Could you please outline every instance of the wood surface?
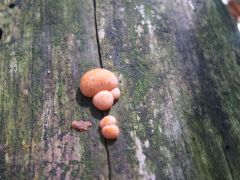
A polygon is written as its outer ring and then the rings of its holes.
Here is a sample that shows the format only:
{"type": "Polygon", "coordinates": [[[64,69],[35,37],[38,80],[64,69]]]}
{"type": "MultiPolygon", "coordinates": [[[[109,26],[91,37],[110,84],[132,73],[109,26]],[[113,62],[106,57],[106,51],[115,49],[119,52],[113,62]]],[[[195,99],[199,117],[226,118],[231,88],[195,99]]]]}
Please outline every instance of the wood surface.
{"type": "Polygon", "coordinates": [[[218,0],[96,0],[92,1],[76,0],[19,0],[15,1],[3,0],[0,4],[0,27],[2,31],[0,42],[0,179],[125,179],[177,179],[201,180],[212,179],[237,180],[240,176],[240,45],[240,34],[233,19],[229,15],[225,6],[218,0]],[[90,99],[84,98],[79,91],[79,79],[84,72],[95,67],[102,67],[113,71],[119,77],[122,96],[109,113],[118,117],[121,134],[117,141],[106,141],[99,135],[98,122],[106,113],[100,112],[93,107],[90,99]],[[93,126],[88,132],[80,133],[70,129],[71,121],[80,119],[92,121],[93,126]]]}

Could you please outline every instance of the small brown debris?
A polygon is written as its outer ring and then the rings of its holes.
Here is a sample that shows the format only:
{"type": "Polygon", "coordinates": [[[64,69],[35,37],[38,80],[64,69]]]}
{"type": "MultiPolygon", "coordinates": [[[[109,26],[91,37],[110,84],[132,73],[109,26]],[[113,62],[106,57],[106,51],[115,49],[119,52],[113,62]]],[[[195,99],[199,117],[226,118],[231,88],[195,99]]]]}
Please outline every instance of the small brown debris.
{"type": "Polygon", "coordinates": [[[81,132],[87,131],[88,129],[92,127],[92,123],[88,121],[79,120],[81,121],[74,120],[71,125],[72,128],[81,132]]]}

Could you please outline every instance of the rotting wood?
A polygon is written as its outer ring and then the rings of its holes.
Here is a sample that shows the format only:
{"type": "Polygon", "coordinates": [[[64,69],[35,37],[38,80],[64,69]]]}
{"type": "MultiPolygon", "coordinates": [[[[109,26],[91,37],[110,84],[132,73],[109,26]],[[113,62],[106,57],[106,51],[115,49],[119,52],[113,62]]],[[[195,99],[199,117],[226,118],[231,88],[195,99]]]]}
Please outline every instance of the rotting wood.
{"type": "Polygon", "coordinates": [[[240,35],[236,27],[223,4],[219,1],[206,0],[202,1],[189,0],[175,1],[164,0],[150,1],[133,1],[125,0],[113,1],[106,0],[97,2],[97,11],[99,40],[101,48],[102,62],[104,67],[119,73],[122,82],[121,89],[123,94],[119,101],[112,109],[110,113],[118,118],[122,133],[119,139],[109,147],[112,169],[112,179],[239,179],[240,155],[239,111],[240,105],[240,71],[239,62],[240,52],[239,48],[240,42],[240,35]]]}
{"type": "Polygon", "coordinates": [[[0,179],[45,179],[135,179],[238,179],[240,163],[239,123],[240,91],[239,56],[240,37],[224,6],[217,0],[207,0],[201,1],[193,0],[171,1],[167,0],[145,1],[140,0],[96,1],[59,0],[19,1],[14,8],[8,8],[10,1],[5,0],[0,6],[0,27],[3,31],[0,45],[0,179]],[[88,99],[83,97],[78,90],[80,76],[87,70],[100,65],[105,68],[115,71],[121,79],[122,96],[110,113],[118,118],[122,134],[116,142],[108,142],[100,139],[97,130],[98,119],[105,115],[95,110],[88,99]],[[72,119],[89,119],[93,119],[93,127],[86,135],[69,130],[72,119]]]}
{"type": "Polygon", "coordinates": [[[108,166],[105,148],[100,139],[98,131],[98,120],[102,117],[100,112],[96,111],[91,104],[90,100],[82,96],[79,91],[79,79],[85,71],[100,66],[98,57],[94,19],[93,1],[61,0],[33,0],[20,1],[14,8],[8,8],[9,1],[1,2],[0,7],[1,27],[4,32],[0,41],[0,121],[0,144],[4,151],[0,149],[0,179],[98,179],[108,179],[108,166]],[[93,127],[86,133],[82,134],[70,129],[72,119],[92,119],[93,127]]]}

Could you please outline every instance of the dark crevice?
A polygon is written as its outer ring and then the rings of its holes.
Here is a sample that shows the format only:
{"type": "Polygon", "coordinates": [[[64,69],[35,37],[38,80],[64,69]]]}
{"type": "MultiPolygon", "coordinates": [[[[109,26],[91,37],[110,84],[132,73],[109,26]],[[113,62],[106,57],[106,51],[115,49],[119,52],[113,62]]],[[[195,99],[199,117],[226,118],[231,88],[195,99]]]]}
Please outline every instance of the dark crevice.
{"type": "Polygon", "coordinates": [[[103,68],[103,66],[101,54],[101,50],[99,38],[98,33],[97,19],[96,10],[96,0],[93,0],[94,8],[94,19],[95,27],[96,37],[98,52],[98,54],[101,68],[103,68]]]}
{"type": "MultiPolygon", "coordinates": [[[[104,138],[102,142],[105,147],[106,151],[107,158],[108,168],[108,179],[111,180],[112,179],[112,175],[111,162],[109,148],[108,147],[109,143],[107,139],[105,139],[102,135],[100,135],[104,138]]],[[[101,114],[102,118],[108,115],[108,112],[101,112],[101,114]]],[[[101,134],[101,131],[100,132],[101,134]]]]}
{"type": "MultiPolygon", "coordinates": [[[[96,9],[96,0],[93,0],[94,10],[94,17],[95,29],[96,37],[98,52],[100,67],[103,68],[102,58],[101,53],[101,49],[98,33],[97,17],[96,11],[97,7],[96,9]]],[[[107,156],[108,170],[108,179],[111,180],[112,178],[111,162],[109,150],[108,146],[108,142],[105,138],[104,143],[104,144],[106,151],[107,156]]],[[[103,113],[102,112],[102,117],[103,117],[107,114],[103,113]]]]}
{"type": "Polygon", "coordinates": [[[10,3],[8,7],[12,9],[17,5],[14,3],[10,3]]]}
{"type": "Polygon", "coordinates": [[[109,172],[108,176],[109,180],[113,179],[111,178],[112,176],[111,164],[110,153],[109,152],[107,140],[105,138],[105,147],[107,155],[108,167],[109,172]]]}
{"type": "Polygon", "coordinates": [[[0,41],[2,39],[3,31],[0,27],[0,41]]]}

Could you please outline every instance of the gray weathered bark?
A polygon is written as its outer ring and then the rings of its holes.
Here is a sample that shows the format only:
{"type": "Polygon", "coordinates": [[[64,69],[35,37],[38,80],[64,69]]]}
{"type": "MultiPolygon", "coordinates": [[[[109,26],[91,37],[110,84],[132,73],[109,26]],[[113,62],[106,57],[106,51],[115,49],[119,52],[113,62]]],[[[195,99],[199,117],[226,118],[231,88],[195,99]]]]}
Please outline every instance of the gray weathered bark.
{"type": "Polygon", "coordinates": [[[150,179],[239,179],[240,173],[240,111],[240,34],[223,4],[217,0],[149,0],[120,0],[116,1],[104,0],[89,1],[77,0],[34,0],[16,1],[15,8],[8,8],[10,1],[6,0],[0,3],[0,27],[3,32],[0,43],[0,179],[150,179]],[[107,148],[99,136],[97,124],[104,114],[93,108],[90,100],[82,97],[79,91],[79,79],[84,72],[100,65],[115,72],[121,81],[122,96],[109,113],[118,117],[121,134],[117,142],[108,142],[107,148]],[[72,119],[84,119],[93,121],[93,127],[86,133],[80,133],[70,129],[72,119]]]}

